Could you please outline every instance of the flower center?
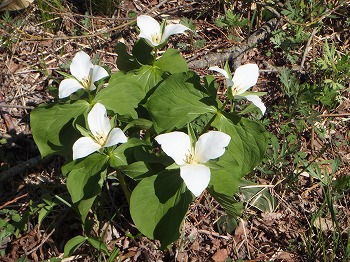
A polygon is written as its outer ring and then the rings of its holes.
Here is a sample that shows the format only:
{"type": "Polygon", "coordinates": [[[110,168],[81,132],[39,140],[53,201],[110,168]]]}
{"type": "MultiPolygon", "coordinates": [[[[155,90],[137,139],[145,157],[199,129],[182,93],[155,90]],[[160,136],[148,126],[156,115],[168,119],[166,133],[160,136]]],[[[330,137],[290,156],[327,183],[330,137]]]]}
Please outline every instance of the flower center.
{"type": "Polygon", "coordinates": [[[159,33],[155,33],[151,35],[151,39],[153,43],[160,44],[161,41],[161,37],[159,33]]]}
{"type": "Polygon", "coordinates": [[[238,86],[232,86],[231,88],[232,92],[232,96],[234,97],[237,93],[238,89],[238,86]]]}
{"type": "Polygon", "coordinates": [[[81,82],[82,86],[83,85],[85,89],[90,90],[91,84],[91,79],[90,74],[87,78],[83,78],[81,82]]]}
{"type": "Polygon", "coordinates": [[[104,146],[107,141],[107,137],[103,132],[102,134],[98,133],[95,135],[95,138],[96,142],[102,146],[104,146]]]}
{"type": "Polygon", "coordinates": [[[188,164],[193,164],[198,163],[197,157],[195,155],[193,151],[195,150],[191,150],[191,153],[189,150],[188,154],[186,154],[185,162],[188,164]]]}

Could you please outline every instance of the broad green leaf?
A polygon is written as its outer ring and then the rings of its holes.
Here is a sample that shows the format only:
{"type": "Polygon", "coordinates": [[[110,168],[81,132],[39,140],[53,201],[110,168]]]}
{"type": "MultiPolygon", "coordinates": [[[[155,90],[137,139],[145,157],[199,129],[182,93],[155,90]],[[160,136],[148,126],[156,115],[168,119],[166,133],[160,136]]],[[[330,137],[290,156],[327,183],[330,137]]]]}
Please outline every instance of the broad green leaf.
{"type": "Polygon", "coordinates": [[[122,166],[126,166],[130,163],[134,162],[136,160],[134,154],[134,149],[143,146],[148,146],[152,145],[148,142],[135,138],[130,138],[127,143],[124,143],[118,146],[113,152],[110,156],[110,164],[113,168],[117,168],[122,166]]]}
{"type": "Polygon", "coordinates": [[[208,187],[208,191],[215,200],[224,208],[226,212],[229,216],[234,218],[241,215],[243,208],[243,204],[242,202],[238,202],[232,197],[234,196],[230,196],[223,194],[219,193],[215,191],[210,187],[208,187]]]}
{"type": "Polygon", "coordinates": [[[116,46],[115,49],[115,50],[118,55],[117,61],[117,65],[118,69],[123,71],[126,72],[139,68],[141,66],[136,60],[134,57],[127,53],[126,47],[124,43],[119,42],[116,46]]]}
{"type": "Polygon", "coordinates": [[[89,103],[85,101],[81,100],[74,102],[58,103],[50,105],[41,105],[32,111],[30,117],[30,124],[34,140],[38,147],[42,157],[47,156],[51,154],[70,155],[72,154],[72,146],[74,143],[80,136],[79,132],[74,129],[72,125],[73,121],[89,110],[89,103]]]}
{"type": "Polygon", "coordinates": [[[108,110],[112,110],[116,114],[129,116],[133,118],[137,118],[137,113],[135,109],[137,108],[140,101],[144,98],[145,94],[141,85],[137,81],[132,79],[133,73],[129,73],[125,75],[121,72],[117,72],[111,76],[108,86],[100,91],[95,97],[94,102],[99,102],[103,104],[108,110]]]}
{"type": "Polygon", "coordinates": [[[105,243],[99,239],[98,238],[94,238],[90,237],[87,239],[90,244],[96,249],[99,251],[103,251],[105,254],[109,255],[109,252],[107,247],[105,243]]]}
{"type": "Polygon", "coordinates": [[[133,179],[136,180],[142,179],[142,178],[150,176],[152,174],[150,171],[148,166],[142,161],[137,161],[139,162],[135,162],[124,167],[121,167],[120,170],[128,176],[133,179]]]}
{"type": "Polygon", "coordinates": [[[179,174],[179,170],[171,170],[169,171],[164,171],[155,176],[144,178],[136,187],[132,193],[130,204],[130,212],[133,220],[140,232],[150,238],[160,240],[162,244],[162,248],[164,248],[176,240],[177,240],[180,234],[179,232],[180,228],[188,209],[189,205],[194,199],[193,195],[187,190],[179,174]]]}
{"type": "Polygon", "coordinates": [[[72,198],[73,204],[80,200],[84,198],[89,198],[95,195],[99,188],[99,186],[95,187],[96,185],[92,184],[90,180],[95,180],[101,175],[98,174],[106,168],[106,164],[108,160],[108,156],[97,153],[93,153],[85,158],[72,161],[74,166],[70,172],[68,176],[67,183],[67,187],[70,194],[72,198]],[[85,187],[92,187],[89,190],[85,187]],[[97,173],[97,178],[95,176],[97,173]]]}
{"type": "Polygon", "coordinates": [[[143,39],[139,39],[134,45],[132,52],[133,56],[137,59],[138,62],[144,65],[152,65],[154,61],[154,57],[152,54],[152,52],[153,48],[148,45],[143,39]]]}
{"type": "Polygon", "coordinates": [[[71,239],[65,244],[64,249],[64,257],[68,257],[72,255],[88,238],[83,236],[78,235],[78,236],[75,237],[71,239]]]}
{"type": "Polygon", "coordinates": [[[140,68],[141,69],[135,70],[133,71],[134,75],[130,78],[137,82],[141,85],[144,92],[144,93],[148,93],[151,89],[155,88],[163,79],[162,76],[164,72],[158,68],[154,66],[149,65],[145,65],[140,68]]]}
{"type": "Polygon", "coordinates": [[[242,179],[241,181],[240,188],[240,195],[243,202],[245,202],[251,206],[252,206],[263,212],[274,212],[277,205],[277,200],[269,193],[269,189],[268,185],[260,185],[250,181],[242,179]]]}
{"type": "MultiPolygon", "coordinates": [[[[217,91],[218,85],[214,76],[210,75],[203,77],[205,87],[208,93],[210,93],[213,97],[217,97],[217,91]]],[[[219,101],[218,102],[221,104],[221,102],[219,101]]],[[[216,99],[218,100],[220,99],[216,99]]]]}
{"type": "Polygon", "coordinates": [[[140,118],[132,120],[130,123],[128,123],[127,127],[124,128],[124,132],[130,128],[135,127],[139,129],[146,130],[150,129],[152,127],[153,123],[152,121],[146,119],[140,118]]]}
{"type": "Polygon", "coordinates": [[[232,195],[236,193],[238,189],[241,177],[252,171],[263,158],[267,147],[267,132],[261,124],[245,118],[241,118],[227,113],[218,114],[212,125],[212,126],[225,133],[231,136],[231,140],[223,156],[220,157],[217,164],[223,166],[224,168],[220,170],[212,170],[211,184],[216,192],[228,195],[232,195]]]}
{"type": "Polygon", "coordinates": [[[83,223],[84,223],[87,215],[97,195],[100,194],[102,188],[106,173],[106,164],[108,160],[108,156],[103,155],[98,153],[95,153],[83,159],[75,161],[77,167],[72,170],[69,174],[67,180],[67,187],[72,199],[72,201],[78,209],[82,219],[83,223]]]}
{"type": "Polygon", "coordinates": [[[184,72],[188,72],[188,66],[186,61],[181,55],[179,51],[174,49],[167,49],[163,55],[155,62],[155,65],[161,69],[162,71],[171,73],[172,74],[184,72]]]}
{"type": "Polygon", "coordinates": [[[159,133],[176,129],[180,129],[187,125],[187,124],[203,114],[215,114],[217,110],[216,107],[216,102],[209,98],[209,95],[205,93],[205,89],[200,85],[198,76],[192,72],[185,73],[173,74],[161,83],[147,101],[145,105],[154,121],[154,129],[159,133]]]}

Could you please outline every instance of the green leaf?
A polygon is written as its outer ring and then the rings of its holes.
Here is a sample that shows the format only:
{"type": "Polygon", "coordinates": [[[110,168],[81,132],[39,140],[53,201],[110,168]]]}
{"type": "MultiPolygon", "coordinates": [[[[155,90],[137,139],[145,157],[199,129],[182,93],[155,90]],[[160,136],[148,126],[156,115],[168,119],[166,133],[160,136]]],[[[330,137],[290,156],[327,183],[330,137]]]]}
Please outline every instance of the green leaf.
{"type": "Polygon", "coordinates": [[[224,208],[226,212],[229,216],[234,218],[241,215],[243,210],[243,204],[242,202],[238,202],[232,197],[234,196],[230,196],[216,192],[212,187],[208,187],[207,189],[208,191],[215,200],[224,208]]]}
{"type": "Polygon", "coordinates": [[[133,71],[134,75],[133,73],[132,79],[137,82],[141,85],[144,92],[144,93],[148,93],[151,89],[155,88],[163,79],[162,76],[164,72],[158,68],[153,66],[147,65],[143,65],[140,69],[133,71]]]}
{"type": "Polygon", "coordinates": [[[58,200],[56,199],[53,200],[49,194],[45,194],[41,196],[43,197],[42,198],[45,203],[43,203],[43,205],[39,212],[38,218],[38,222],[39,226],[39,228],[43,220],[52,210],[57,204],[58,206],[58,200]]]}
{"type": "Polygon", "coordinates": [[[211,180],[210,184],[216,192],[231,196],[237,192],[240,182],[241,177],[252,171],[262,160],[265,154],[267,147],[267,132],[261,124],[245,118],[241,118],[231,114],[224,113],[222,114],[218,114],[212,125],[214,127],[230,136],[231,140],[223,156],[220,157],[217,164],[223,166],[224,168],[220,170],[212,170],[211,180]]]}
{"type": "Polygon", "coordinates": [[[72,124],[75,119],[87,112],[90,106],[88,102],[81,100],[74,102],[68,102],[63,104],[59,103],[48,105],[41,105],[32,111],[30,117],[30,124],[34,140],[38,147],[42,157],[47,156],[51,154],[70,155],[72,154],[72,146],[76,140],[81,136],[73,127],[72,124]]]}
{"type": "Polygon", "coordinates": [[[136,58],[138,62],[144,65],[152,65],[154,60],[154,56],[151,54],[153,49],[153,48],[148,45],[144,40],[145,39],[139,39],[134,45],[132,52],[133,56],[136,58]]]}
{"type": "Polygon", "coordinates": [[[115,247],[111,253],[108,259],[108,262],[113,262],[118,260],[116,259],[120,251],[121,250],[117,247],[115,247]]]}
{"type": "Polygon", "coordinates": [[[120,170],[132,179],[137,180],[150,176],[152,174],[150,171],[148,166],[142,161],[138,161],[138,162],[133,163],[124,167],[121,167],[120,170]]]}
{"type": "Polygon", "coordinates": [[[198,76],[192,72],[185,73],[173,74],[163,81],[149,98],[145,105],[154,121],[154,129],[159,133],[166,131],[170,131],[174,129],[180,129],[182,128],[202,114],[215,114],[217,110],[216,107],[216,102],[210,99],[208,94],[205,93],[205,89],[200,85],[198,76]]]}
{"type": "Polygon", "coordinates": [[[133,118],[137,118],[137,113],[135,109],[137,108],[140,101],[144,98],[145,94],[141,85],[134,79],[132,79],[133,73],[129,73],[125,75],[121,72],[117,72],[111,76],[108,86],[100,91],[95,97],[94,102],[99,102],[103,104],[108,110],[112,110],[116,114],[129,116],[133,118]]]}
{"type": "Polygon", "coordinates": [[[99,251],[103,251],[105,254],[109,255],[109,252],[107,247],[105,243],[99,239],[90,237],[87,239],[90,244],[99,251]]]}
{"type": "Polygon", "coordinates": [[[277,205],[277,200],[270,194],[268,189],[268,185],[259,185],[253,182],[247,180],[241,179],[240,190],[241,200],[263,212],[274,212],[275,209],[277,205]]]}
{"type": "Polygon", "coordinates": [[[232,234],[236,228],[238,224],[236,218],[232,217],[228,215],[222,215],[216,222],[217,227],[219,234],[232,234]]]}
{"type": "Polygon", "coordinates": [[[64,249],[64,257],[68,257],[72,255],[88,238],[83,236],[80,236],[80,235],[71,239],[65,244],[64,249]]]}
{"type": "Polygon", "coordinates": [[[141,118],[139,118],[131,121],[123,131],[125,132],[127,130],[132,127],[135,127],[142,130],[147,130],[151,128],[153,124],[153,122],[149,120],[141,118]]]}
{"type": "Polygon", "coordinates": [[[179,174],[179,170],[171,170],[169,171],[164,171],[155,176],[145,178],[138,184],[132,193],[130,203],[130,213],[135,224],[141,233],[152,239],[160,239],[163,249],[174,241],[178,239],[181,226],[188,209],[189,204],[193,201],[194,197],[186,188],[179,174]]]}
{"type": "Polygon", "coordinates": [[[124,143],[118,146],[113,152],[110,157],[110,163],[111,167],[116,168],[123,166],[127,166],[130,163],[135,162],[134,149],[143,146],[148,146],[152,145],[148,142],[135,138],[130,138],[127,143],[124,143]]]}
{"type": "Polygon", "coordinates": [[[67,183],[67,187],[72,199],[72,201],[78,209],[81,216],[83,223],[96,197],[101,191],[103,183],[105,178],[106,172],[106,164],[108,160],[108,156],[103,155],[98,153],[94,153],[81,160],[74,161],[74,167],[68,176],[67,183]]]}
{"type": "Polygon", "coordinates": [[[117,61],[117,65],[118,69],[126,72],[129,71],[139,68],[141,65],[136,61],[134,57],[127,53],[126,47],[124,43],[118,42],[118,43],[115,48],[115,50],[118,55],[117,61]]]}
{"type": "Polygon", "coordinates": [[[188,66],[186,61],[181,55],[179,51],[174,49],[167,49],[163,55],[155,62],[155,65],[161,69],[162,71],[171,73],[172,74],[184,72],[188,72],[188,66]]]}

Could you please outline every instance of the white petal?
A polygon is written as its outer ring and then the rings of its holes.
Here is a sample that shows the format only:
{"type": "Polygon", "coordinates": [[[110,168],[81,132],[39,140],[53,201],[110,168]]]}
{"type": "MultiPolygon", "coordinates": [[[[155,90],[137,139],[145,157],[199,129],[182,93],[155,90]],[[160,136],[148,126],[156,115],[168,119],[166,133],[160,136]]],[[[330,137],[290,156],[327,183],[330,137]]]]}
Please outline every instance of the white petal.
{"type": "Polygon", "coordinates": [[[225,75],[223,76],[227,79],[226,80],[228,86],[233,86],[233,82],[231,78],[226,71],[227,70],[222,69],[217,66],[213,66],[215,67],[210,67],[209,70],[212,70],[217,72],[223,75],[225,75]]]}
{"type": "Polygon", "coordinates": [[[77,80],[70,78],[62,80],[59,86],[59,98],[63,98],[67,97],[71,94],[80,89],[84,88],[77,80]]]}
{"type": "Polygon", "coordinates": [[[199,164],[187,164],[180,167],[180,175],[181,177],[184,181],[187,187],[196,197],[200,196],[202,192],[206,189],[210,181],[210,169],[207,167],[203,165],[199,164]]]}
{"type": "Polygon", "coordinates": [[[94,65],[93,68],[92,77],[91,75],[92,79],[92,83],[94,83],[94,82],[99,80],[110,75],[108,73],[103,67],[96,65],[94,65]]]}
{"type": "Polygon", "coordinates": [[[264,114],[266,110],[266,108],[262,101],[260,97],[256,95],[245,95],[247,96],[243,96],[248,100],[251,101],[254,105],[258,107],[262,113],[264,116],[264,114]]]}
{"type": "Polygon", "coordinates": [[[191,148],[190,137],[185,133],[176,131],[174,132],[158,135],[155,139],[161,146],[162,150],[175,161],[175,163],[179,165],[183,165],[185,163],[186,155],[190,153],[191,148]]]}
{"type": "Polygon", "coordinates": [[[200,136],[195,146],[195,155],[197,159],[200,163],[206,163],[208,160],[217,158],[224,154],[225,150],[225,147],[228,146],[229,142],[230,142],[231,138],[230,136],[222,132],[218,131],[210,131],[200,136]]]}
{"type": "Polygon", "coordinates": [[[127,138],[123,132],[120,128],[113,128],[110,132],[108,139],[105,145],[105,147],[109,147],[120,143],[125,143],[127,142],[127,138]]]}
{"type": "Polygon", "coordinates": [[[225,70],[218,67],[219,66],[213,66],[215,67],[210,67],[209,70],[212,70],[217,72],[221,74],[226,78],[231,78],[225,70]]]}
{"type": "Polygon", "coordinates": [[[171,35],[184,33],[186,30],[190,30],[189,28],[183,25],[179,24],[170,24],[165,27],[162,37],[161,43],[165,42],[171,35]]]}
{"type": "Polygon", "coordinates": [[[157,46],[159,44],[157,43],[153,43],[152,40],[152,35],[157,34],[160,36],[160,26],[158,22],[153,18],[149,16],[145,15],[142,15],[137,17],[137,24],[140,30],[140,34],[139,37],[148,40],[147,42],[152,43],[153,46],[157,46]]]}
{"type": "Polygon", "coordinates": [[[74,57],[70,66],[70,70],[71,74],[75,77],[80,81],[81,81],[85,78],[88,78],[90,71],[93,67],[93,65],[91,62],[89,55],[82,51],[79,51],[74,57]]]}
{"type": "Polygon", "coordinates": [[[97,103],[96,103],[91,110],[88,115],[88,124],[91,131],[94,136],[98,136],[103,135],[101,136],[107,137],[107,136],[111,129],[111,127],[107,113],[106,109],[103,104],[97,103]]]}
{"type": "Polygon", "coordinates": [[[237,87],[237,91],[236,95],[242,94],[244,92],[248,89],[253,86],[257,83],[259,73],[259,69],[257,65],[255,64],[246,64],[237,68],[232,79],[235,87],[237,87]]]}
{"type": "Polygon", "coordinates": [[[91,138],[89,137],[80,137],[73,145],[73,160],[84,157],[94,152],[99,150],[102,147],[91,138]]]}

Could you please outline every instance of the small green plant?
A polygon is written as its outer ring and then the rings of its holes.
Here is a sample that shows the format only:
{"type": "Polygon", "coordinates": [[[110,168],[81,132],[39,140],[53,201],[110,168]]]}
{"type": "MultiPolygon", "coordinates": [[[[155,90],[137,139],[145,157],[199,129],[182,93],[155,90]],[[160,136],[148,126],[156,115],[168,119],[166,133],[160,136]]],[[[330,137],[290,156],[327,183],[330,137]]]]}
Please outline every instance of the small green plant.
{"type": "Polygon", "coordinates": [[[330,44],[326,41],[323,47],[323,57],[318,58],[315,63],[323,77],[323,82],[319,83],[321,87],[320,98],[320,102],[328,107],[333,108],[339,104],[343,100],[342,95],[342,91],[346,91],[345,90],[349,84],[350,72],[349,68],[350,64],[350,57],[348,52],[342,54],[336,50],[334,43],[330,44]]]}
{"type": "Polygon", "coordinates": [[[336,159],[328,162],[316,162],[310,165],[306,169],[311,176],[320,182],[324,198],[324,201],[317,212],[313,215],[311,220],[312,226],[305,240],[306,255],[309,260],[313,260],[319,257],[322,257],[324,261],[338,261],[342,257],[345,261],[349,258],[348,248],[349,244],[343,238],[343,230],[339,222],[347,218],[347,214],[339,207],[342,200],[350,189],[350,180],[348,176],[344,176],[337,178],[335,176],[340,164],[340,160],[336,159]],[[325,167],[322,171],[321,165],[327,165],[330,164],[331,168],[330,173],[325,167]],[[331,238],[333,241],[327,241],[327,238],[331,238]],[[308,241],[311,245],[307,244],[308,241]]]}
{"type": "Polygon", "coordinates": [[[233,30],[237,27],[243,27],[248,25],[249,21],[247,18],[242,18],[241,15],[231,10],[227,10],[224,16],[219,17],[215,22],[216,25],[221,28],[226,28],[228,31],[228,35],[231,40],[233,40],[236,36],[233,30]]]}
{"type": "MultiPolygon", "coordinates": [[[[137,23],[140,30],[140,38],[133,47],[131,55],[127,52],[125,44],[119,43],[116,48],[118,55],[117,65],[120,71],[111,74],[103,67],[93,63],[85,52],[79,51],[74,57],[70,66],[71,75],[61,72],[66,78],[59,85],[58,98],[54,103],[41,105],[31,112],[31,126],[34,139],[43,157],[54,154],[65,156],[67,161],[62,168],[74,208],[79,214],[85,235],[77,235],[65,245],[65,256],[69,256],[84,243],[88,243],[109,257],[113,256],[100,238],[90,234],[100,195],[109,179],[116,177],[125,196],[125,204],[129,205],[131,217],[139,231],[151,239],[159,239],[164,249],[179,237],[181,226],[191,203],[206,190],[225,210],[233,218],[239,214],[241,205],[234,198],[243,176],[251,171],[263,158],[267,144],[267,133],[261,124],[240,115],[233,107],[227,111],[228,105],[233,105],[235,101],[245,99],[252,102],[263,115],[266,109],[260,98],[263,93],[249,92],[248,89],[256,83],[258,78],[258,67],[254,63],[238,67],[232,78],[229,69],[211,68],[225,75],[229,94],[223,102],[219,100],[214,76],[201,77],[189,70],[186,62],[177,50],[169,48],[159,56],[159,50],[165,47],[168,39],[171,35],[189,30],[185,25],[160,23],[148,16],[142,15],[137,17],[137,23]]],[[[46,199],[42,217],[57,204],[51,200],[46,199]]]]}
{"type": "Polygon", "coordinates": [[[38,6],[38,10],[40,13],[40,18],[39,22],[42,23],[47,28],[55,32],[58,30],[61,25],[62,19],[61,15],[60,17],[60,12],[63,12],[64,8],[63,7],[63,0],[55,0],[51,1],[41,0],[36,1],[36,2],[38,6]]]}

